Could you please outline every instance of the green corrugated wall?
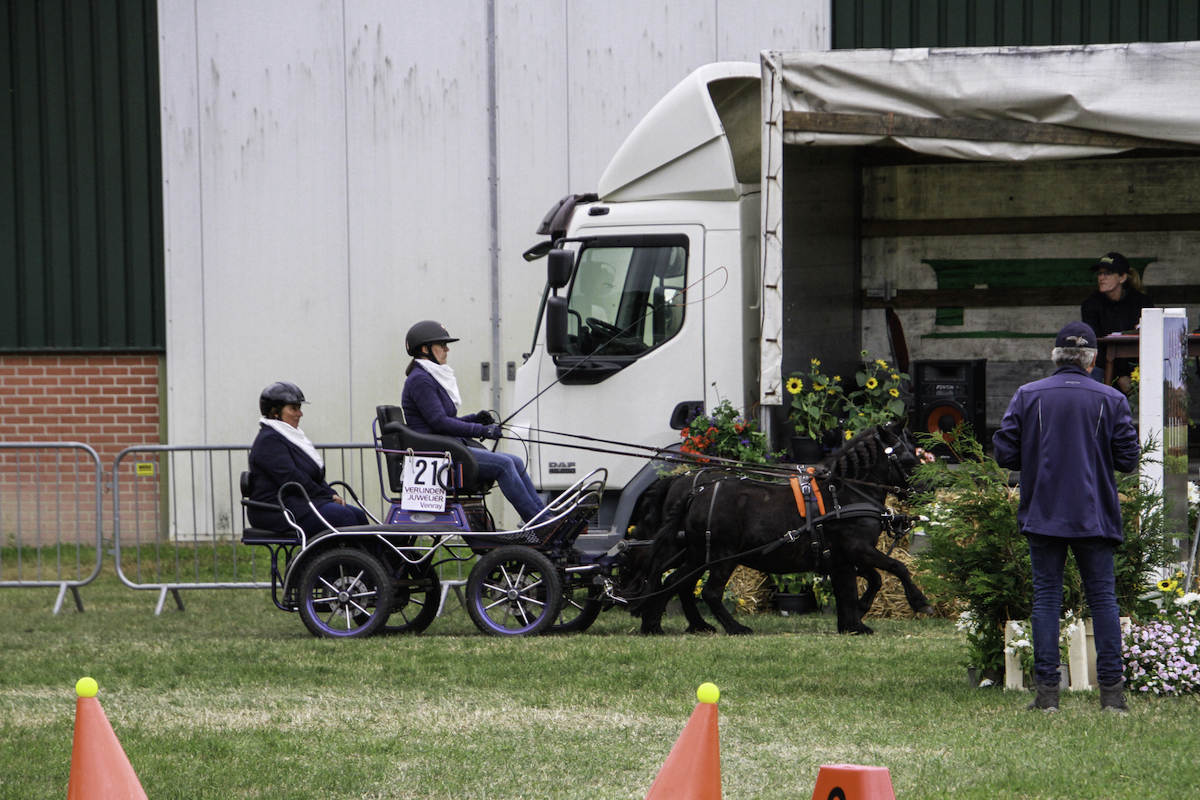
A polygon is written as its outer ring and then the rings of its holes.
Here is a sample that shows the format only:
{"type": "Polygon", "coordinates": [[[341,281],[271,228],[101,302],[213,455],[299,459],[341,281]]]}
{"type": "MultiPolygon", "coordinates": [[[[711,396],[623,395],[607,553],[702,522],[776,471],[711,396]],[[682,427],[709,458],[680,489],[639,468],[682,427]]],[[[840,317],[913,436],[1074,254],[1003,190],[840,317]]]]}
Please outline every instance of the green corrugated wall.
{"type": "Polygon", "coordinates": [[[1193,0],[832,0],[832,36],[834,49],[965,46],[1034,45],[1180,41],[1200,39],[1200,4],[1193,0]]]}
{"type": "Polygon", "coordinates": [[[0,352],[73,351],[163,351],[165,336],[164,312],[161,162],[156,0],[0,0],[0,257],[0,352]]]}

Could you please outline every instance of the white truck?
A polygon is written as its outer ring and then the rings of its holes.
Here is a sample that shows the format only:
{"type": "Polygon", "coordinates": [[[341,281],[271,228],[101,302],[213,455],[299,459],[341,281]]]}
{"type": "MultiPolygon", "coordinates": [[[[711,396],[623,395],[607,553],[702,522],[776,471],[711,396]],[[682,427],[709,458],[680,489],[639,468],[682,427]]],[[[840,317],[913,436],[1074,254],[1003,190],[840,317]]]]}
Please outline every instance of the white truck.
{"type": "Polygon", "coordinates": [[[547,282],[530,353],[517,373],[511,426],[529,440],[530,473],[541,490],[553,495],[596,466],[611,476],[599,522],[617,536],[624,531],[637,497],[656,475],[647,460],[604,452],[612,441],[656,448],[679,444],[678,426],[688,411],[726,398],[756,417],[780,449],[784,446],[786,376],[817,356],[832,373],[853,374],[863,348],[890,359],[889,335],[907,333],[913,358],[988,358],[988,415],[996,420],[1016,385],[1043,371],[1052,335],[1095,287],[1089,264],[1110,249],[1141,259],[1159,304],[1200,304],[1192,257],[1200,238],[1200,42],[1112,46],[763,53],[761,63],[714,63],[695,70],[651,109],[614,156],[593,195],[569,195],[550,210],[537,233],[548,238],[525,254],[530,259],[549,253],[547,282]],[[599,443],[567,439],[561,433],[585,433],[599,443]]]}

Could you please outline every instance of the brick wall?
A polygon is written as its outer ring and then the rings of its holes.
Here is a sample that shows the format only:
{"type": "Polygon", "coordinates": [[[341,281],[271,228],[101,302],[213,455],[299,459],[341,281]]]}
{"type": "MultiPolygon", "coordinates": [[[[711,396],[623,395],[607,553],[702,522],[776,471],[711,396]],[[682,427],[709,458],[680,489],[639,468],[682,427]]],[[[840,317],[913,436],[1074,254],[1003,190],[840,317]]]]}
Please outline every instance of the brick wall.
{"type": "MultiPolygon", "coordinates": [[[[117,453],[132,445],[160,443],[159,355],[0,355],[0,442],[81,442],[93,448],[99,456],[101,469],[108,473],[117,453]]],[[[95,469],[89,457],[81,450],[40,449],[16,451],[0,449],[0,546],[87,542],[95,538],[95,469]]],[[[123,516],[153,516],[152,497],[122,510],[123,516]]],[[[103,499],[104,536],[111,536],[111,498],[107,493],[103,499]]]]}
{"type": "Polygon", "coordinates": [[[128,445],[159,443],[159,355],[2,355],[0,359],[0,441],[78,441],[91,445],[105,463],[128,445]]]}

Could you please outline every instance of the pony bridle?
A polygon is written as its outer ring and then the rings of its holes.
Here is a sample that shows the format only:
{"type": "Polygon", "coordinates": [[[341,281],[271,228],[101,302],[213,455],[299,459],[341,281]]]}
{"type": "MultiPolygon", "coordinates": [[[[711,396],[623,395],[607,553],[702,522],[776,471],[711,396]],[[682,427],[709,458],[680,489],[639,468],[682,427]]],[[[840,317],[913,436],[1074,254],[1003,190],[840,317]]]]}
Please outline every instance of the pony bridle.
{"type": "MultiPolygon", "coordinates": [[[[889,478],[898,477],[897,484],[885,487],[891,490],[898,496],[912,494],[912,487],[908,480],[908,474],[901,463],[896,447],[904,445],[903,440],[898,438],[897,443],[890,445],[886,444],[877,431],[875,435],[887,458],[889,463],[889,478]]],[[[908,452],[906,445],[903,451],[908,452]]],[[[919,460],[919,454],[914,454],[919,460]]]]}

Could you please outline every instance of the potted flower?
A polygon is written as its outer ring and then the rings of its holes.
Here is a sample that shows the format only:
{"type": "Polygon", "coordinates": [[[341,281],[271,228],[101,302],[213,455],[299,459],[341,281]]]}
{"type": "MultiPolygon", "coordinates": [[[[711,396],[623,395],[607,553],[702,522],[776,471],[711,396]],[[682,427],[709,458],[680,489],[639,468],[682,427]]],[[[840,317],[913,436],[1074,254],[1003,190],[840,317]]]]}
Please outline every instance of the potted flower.
{"type": "Polygon", "coordinates": [[[820,370],[820,360],[811,358],[808,373],[793,373],[785,385],[792,398],[789,415],[795,431],[792,443],[793,460],[802,463],[813,463],[820,460],[824,453],[822,442],[825,434],[838,428],[839,418],[844,411],[846,402],[840,376],[826,376],[820,370]]]}
{"type": "Polygon", "coordinates": [[[777,588],[775,595],[776,606],[782,615],[812,613],[820,610],[821,606],[816,591],[820,576],[812,572],[778,574],[773,577],[777,588]]]}
{"type": "Polygon", "coordinates": [[[905,373],[900,372],[883,359],[870,360],[868,350],[860,352],[865,367],[856,373],[856,382],[859,388],[847,395],[849,413],[846,424],[846,440],[869,427],[886,424],[903,418],[907,414],[906,404],[901,395],[902,382],[907,381],[909,376],[905,373]]]}

